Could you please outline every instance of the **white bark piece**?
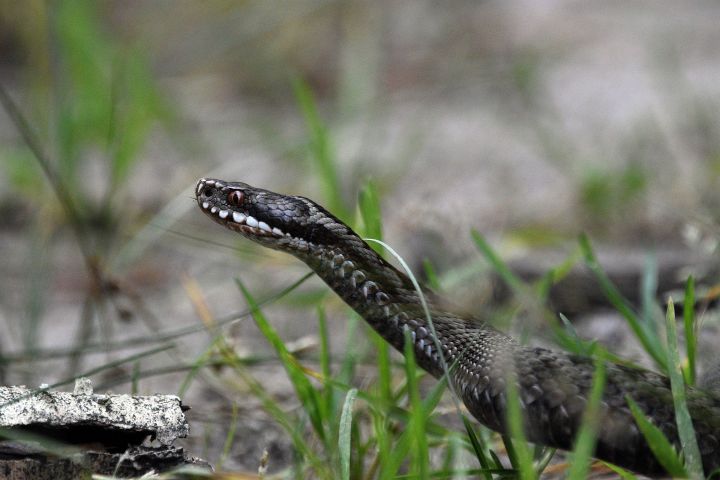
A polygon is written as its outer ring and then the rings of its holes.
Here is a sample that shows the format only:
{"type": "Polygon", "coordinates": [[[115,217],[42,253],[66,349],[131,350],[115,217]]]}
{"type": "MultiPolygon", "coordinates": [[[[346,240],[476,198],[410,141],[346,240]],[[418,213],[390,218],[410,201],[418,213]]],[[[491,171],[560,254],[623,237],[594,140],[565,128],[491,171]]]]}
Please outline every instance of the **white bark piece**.
{"type": "Polygon", "coordinates": [[[74,393],[46,390],[35,390],[22,386],[0,387],[0,427],[8,429],[26,427],[52,430],[59,428],[71,430],[74,425],[85,428],[91,427],[98,432],[107,433],[109,439],[114,435],[122,436],[124,432],[132,437],[141,434],[154,436],[162,445],[170,445],[178,438],[182,438],[188,436],[188,426],[186,422],[180,397],[171,395],[132,396],[127,394],[102,395],[92,393],[92,385],[82,379],[76,385],[74,393]]]}

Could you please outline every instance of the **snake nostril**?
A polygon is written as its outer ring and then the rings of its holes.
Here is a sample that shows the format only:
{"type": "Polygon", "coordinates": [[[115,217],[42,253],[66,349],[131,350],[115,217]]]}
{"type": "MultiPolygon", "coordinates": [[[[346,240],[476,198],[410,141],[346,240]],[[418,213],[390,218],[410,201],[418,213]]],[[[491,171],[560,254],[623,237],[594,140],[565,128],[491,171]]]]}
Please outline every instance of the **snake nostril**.
{"type": "Polygon", "coordinates": [[[214,187],[209,186],[205,186],[202,191],[201,194],[203,197],[208,198],[212,196],[214,192],[214,187]]]}

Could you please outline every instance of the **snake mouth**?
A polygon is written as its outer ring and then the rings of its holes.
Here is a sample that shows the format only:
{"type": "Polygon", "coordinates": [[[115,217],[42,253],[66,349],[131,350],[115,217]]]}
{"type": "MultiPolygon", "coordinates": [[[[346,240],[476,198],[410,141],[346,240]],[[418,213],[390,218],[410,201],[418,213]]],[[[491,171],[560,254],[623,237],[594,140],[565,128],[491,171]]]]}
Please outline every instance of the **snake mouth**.
{"type": "Polygon", "coordinates": [[[277,239],[291,235],[268,223],[270,219],[260,219],[258,214],[254,210],[252,203],[246,206],[243,200],[246,196],[244,189],[237,183],[231,185],[218,180],[201,178],[198,182],[195,191],[198,204],[203,211],[215,221],[228,228],[250,237],[258,238],[277,239]]]}

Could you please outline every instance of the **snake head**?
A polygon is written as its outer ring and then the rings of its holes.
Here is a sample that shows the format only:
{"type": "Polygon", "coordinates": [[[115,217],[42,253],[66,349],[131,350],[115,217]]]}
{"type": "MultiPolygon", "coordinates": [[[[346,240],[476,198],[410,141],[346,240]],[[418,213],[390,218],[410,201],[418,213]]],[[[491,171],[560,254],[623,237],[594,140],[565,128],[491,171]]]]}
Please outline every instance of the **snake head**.
{"type": "Polygon", "coordinates": [[[256,242],[268,247],[289,251],[296,254],[306,253],[314,245],[331,245],[348,232],[349,228],[322,207],[311,200],[303,197],[282,195],[266,190],[253,187],[244,183],[202,178],[198,181],[195,192],[198,204],[203,212],[222,225],[256,242]]]}

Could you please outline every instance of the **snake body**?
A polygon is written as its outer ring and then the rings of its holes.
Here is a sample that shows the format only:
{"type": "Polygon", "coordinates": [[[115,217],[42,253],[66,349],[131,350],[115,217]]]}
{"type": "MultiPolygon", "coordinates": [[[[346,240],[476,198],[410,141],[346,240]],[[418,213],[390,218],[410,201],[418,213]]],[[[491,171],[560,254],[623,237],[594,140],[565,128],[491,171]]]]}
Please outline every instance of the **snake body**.
{"type": "MultiPolygon", "coordinates": [[[[506,433],[506,383],[511,377],[518,388],[527,439],[535,443],[567,450],[572,449],[588,400],[594,372],[592,359],[559,351],[522,345],[483,321],[456,313],[431,291],[425,294],[432,321],[429,326],[418,294],[409,278],[382,258],[345,224],[312,200],[303,197],[283,195],[236,182],[201,178],[196,187],[196,199],[203,212],[222,225],[264,246],[290,253],[303,261],[395,348],[402,352],[407,329],[413,342],[417,364],[437,378],[445,373],[443,365],[454,365],[449,374],[453,389],[476,419],[493,430],[506,433]]],[[[678,449],[679,442],[669,378],[654,372],[608,363],[601,405],[595,457],[647,475],[662,475],[665,471],[653,454],[631,415],[626,398],[632,398],[645,414],[678,449]]],[[[687,400],[706,474],[720,467],[720,394],[688,387],[687,400]]]]}

